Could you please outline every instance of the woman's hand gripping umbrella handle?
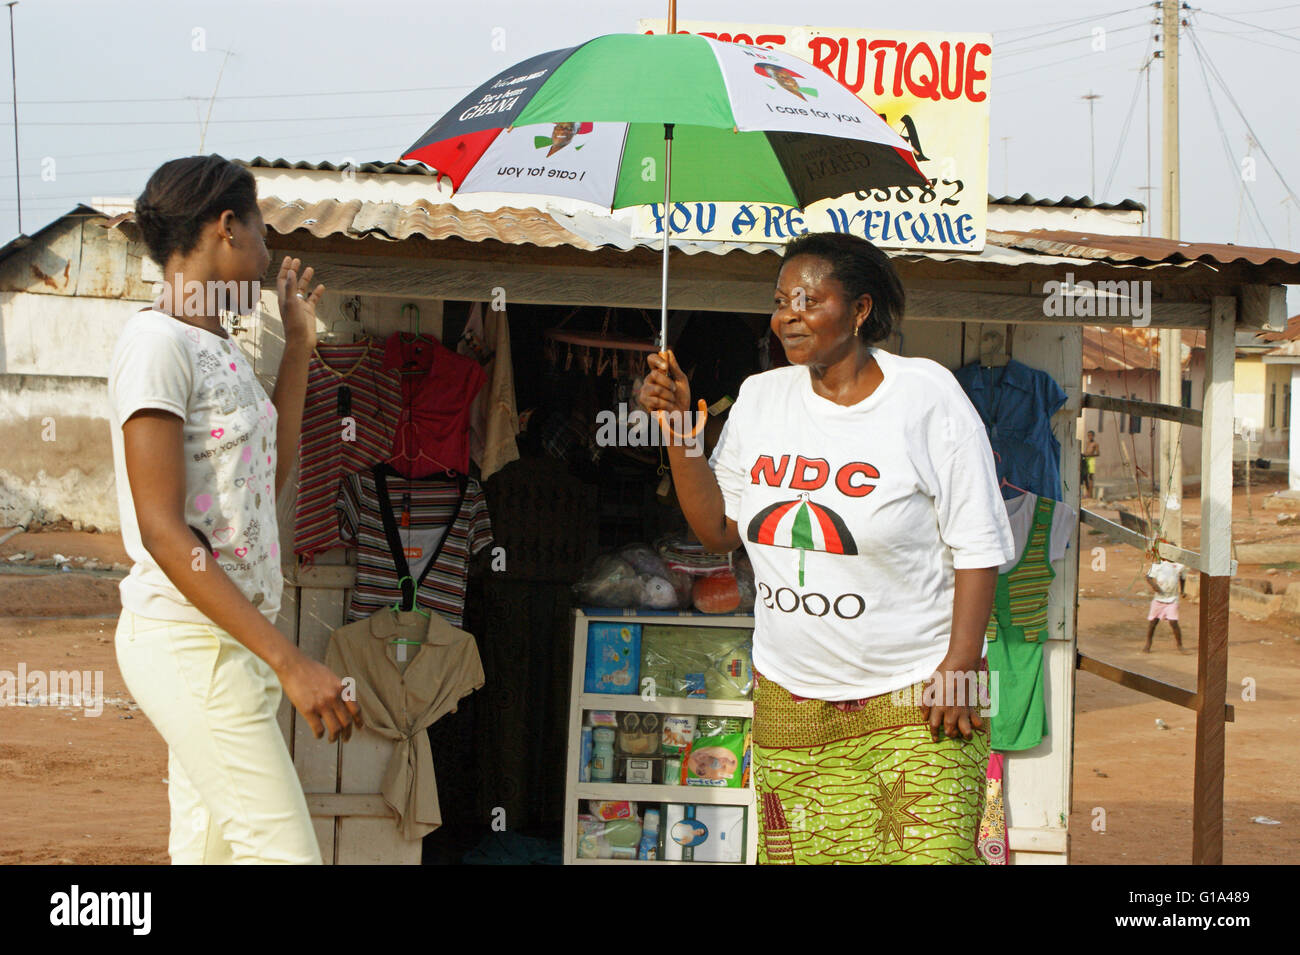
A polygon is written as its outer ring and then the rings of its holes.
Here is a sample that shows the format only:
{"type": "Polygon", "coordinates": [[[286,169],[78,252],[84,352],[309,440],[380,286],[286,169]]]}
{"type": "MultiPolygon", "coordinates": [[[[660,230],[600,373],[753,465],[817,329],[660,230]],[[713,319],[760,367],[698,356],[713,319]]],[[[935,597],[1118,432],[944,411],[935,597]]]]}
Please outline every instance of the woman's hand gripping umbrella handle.
{"type": "MultiPolygon", "coordinates": [[[[688,523],[698,539],[713,553],[727,553],[742,545],[734,519],[726,517],[723,496],[716,478],[703,455],[690,453],[705,425],[708,412],[706,401],[699,400],[699,419],[688,439],[668,444],[668,451],[678,503],[688,523]]],[[[638,396],[641,407],[657,416],[661,427],[666,429],[663,413],[686,414],[691,405],[690,384],[671,351],[667,350],[661,353],[647,355],[647,362],[650,368],[638,396]]]]}
{"type": "Polygon", "coordinates": [[[695,438],[703,431],[707,420],[708,408],[705,399],[698,399],[698,420],[688,435],[680,435],[670,427],[665,414],[666,409],[684,414],[688,413],[690,401],[690,390],[688,380],[677,364],[672,351],[659,352],[657,357],[663,361],[664,369],[654,369],[645,384],[657,390],[648,396],[643,385],[643,405],[654,410],[661,432],[667,434],[680,441],[695,438]],[[661,394],[663,400],[654,401],[661,394]],[[646,397],[652,398],[647,404],[646,397]]]}

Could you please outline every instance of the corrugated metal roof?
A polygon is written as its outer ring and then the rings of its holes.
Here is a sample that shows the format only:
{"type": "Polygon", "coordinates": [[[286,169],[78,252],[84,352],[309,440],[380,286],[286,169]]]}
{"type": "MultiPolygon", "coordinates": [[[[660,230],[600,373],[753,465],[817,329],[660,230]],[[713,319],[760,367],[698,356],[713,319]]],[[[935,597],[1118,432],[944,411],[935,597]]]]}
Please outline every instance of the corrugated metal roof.
{"type": "MultiPolygon", "coordinates": [[[[633,236],[631,209],[608,213],[507,207],[491,210],[465,209],[451,203],[435,203],[421,199],[408,204],[354,200],[286,201],[274,196],[259,200],[267,224],[281,235],[304,229],[320,239],[334,234],[358,238],[370,236],[396,241],[418,234],[430,239],[460,238],[467,241],[495,240],[507,244],[528,244],[544,247],[566,246],[591,251],[607,246],[622,250],[659,247],[659,239],[633,236]]],[[[1239,246],[1179,242],[1151,237],[1102,235],[1042,230],[1031,232],[989,230],[983,252],[947,251],[897,251],[890,254],[901,261],[963,261],[983,266],[1098,265],[1145,267],[1191,267],[1198,263],[1300,266],[1300,252],[1239,246]]],[[[738,250],[753,254],[778,254],[781,247],[769,244],[674,239],[673,246],[689,254],[704,252],[723,254],[738,250]]],[[[109,226],[130,218],[130,212],[110,219],[109,226]]]]}
{"type": "Polygon", "coordinates": [[[417,200],[410,204],[328,200],[309,203],[266,197],[258,201],[266,224],[283,236],[303,228],[319,239],[336,234],[358,239],[368,237],[399,241],[418,234],[432,240],[458,238],[468,241],[493,240],[508,244],[527,244],[543,247],[568,246],[590,251],[598,247],[566,229],[550,215],[535,209],[502,208],[492,211],[466,210],[450,204],[417,200]]]}
{"type": "MultiPolygon", "coordinates": [[[[1149,329],[1089,326],[1084,326],[1082,366],[1084,371],[1103,372],[1117,370],[1150,370],[1159,368],[1159,337],[1149,329]]],[[[1184,369],[1189,366],[1194,349],[1204,348],[1203,333],[1195,329],[1181,329],[1180,363],[1184,369]]]]}
{"type": "Polygon", "coordinates": [[[1192,243],[1155,237],[1100,235],[1051,230],[1019,231],[990,231],[987,235],[987,242],[1040,253],[1065,255],[1114,263],[1176,264],[1199,261],[1217,265],[1245,262],[1256,265],[1275,264],[1300,265],[1300,252],[1277,249],[1249,247],[1230,244],[1192,243]]]}
{"type": "Polygon", "coordinates": [[[1095,202],[1089,197],[1085,196],[1077,198],[1065,196],[1058,200],[1038,198],[1026,193],[1018,197],[1008,196],[995,197],[990,193],[988,200],[990,204],[1021,206],[1076,208],[1107,210],[1146,211],[1146,205],[1132,199],[1124,199],[1117,203],[1103,202],[1095,202]]]}
{"type": "Polygon", "coordinates": [[[422,163],[395,161],[371,161],[360,163],[344,163],[293,161],[282,158],[269,159],[259,156],[249,160],[235,159],[231,161],[249,168],[275,168],[310,171],[350,171],[379,174],[436,176],[435,171],[422,163]]]}
{"type": "MultiPolygon", "coordinates": [[[[250,160],[236,159],[232,161],[250,168],[274,168],[309,171],[343,171],[350,168],[356,172],[384,174],[435,176],[437,172],[420,162],[406,162],[370,161],[348,165],[328,162],[291,161],[284,158],[270,159],[258,156],[250,160]]],[[[1095,202],[1087,196],[1076,198],[1065,196],[1058,200],[1039,198],[1026,193],[1019,196],[1004,196],[998,197],[988,194],[988,203],[999,205],[1076,208],[1107,210],[1145,211],[1146,207],[1134,199],[1124,199],[1117,203],[1095,202]]]]}
{"type": "Polygon", "coordinates": [[[1267,331],[1258,333],[1257,338],[1263,342],[1286,342],[1300,340],[1300,314],[1289,319],[1284,330],[1279,332],[1267,331]]]}

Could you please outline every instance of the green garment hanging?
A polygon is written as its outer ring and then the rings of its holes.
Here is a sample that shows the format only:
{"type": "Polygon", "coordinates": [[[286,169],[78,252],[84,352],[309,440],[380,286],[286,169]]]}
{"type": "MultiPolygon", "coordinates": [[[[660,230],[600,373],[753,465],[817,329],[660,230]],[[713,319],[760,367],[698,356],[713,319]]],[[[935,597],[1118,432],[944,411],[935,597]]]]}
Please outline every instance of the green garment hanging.
{"type": "Polygon", "coordinates": [[[1047,636],[1048,590],[1055,575],[1049,557],[1050,535],[1056,501],[1041,496],[1037,499],[1031,531],[1022,555],[1014,568],[998,576],[994,606],[986,631],[990,679],[996,674],[994,712],[991,718],[991,749],[998,751],[1026,750],[1037,746],[1049,732],[1044,703],[1043,646],[1047,636]]]}

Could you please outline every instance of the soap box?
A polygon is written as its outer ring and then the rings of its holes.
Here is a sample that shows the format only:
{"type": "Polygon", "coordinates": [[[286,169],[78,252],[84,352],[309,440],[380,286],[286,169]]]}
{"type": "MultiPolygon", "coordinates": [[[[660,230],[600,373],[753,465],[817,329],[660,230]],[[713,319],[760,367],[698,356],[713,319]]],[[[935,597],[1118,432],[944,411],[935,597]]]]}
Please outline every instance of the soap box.
{"type": "Polygon", "coordinates": [[[587,650],[584,692],[606,694],[633,694],[637,692],[641,651],[641,624],[610,622],[593,622],[588,625],[587,650]]]}

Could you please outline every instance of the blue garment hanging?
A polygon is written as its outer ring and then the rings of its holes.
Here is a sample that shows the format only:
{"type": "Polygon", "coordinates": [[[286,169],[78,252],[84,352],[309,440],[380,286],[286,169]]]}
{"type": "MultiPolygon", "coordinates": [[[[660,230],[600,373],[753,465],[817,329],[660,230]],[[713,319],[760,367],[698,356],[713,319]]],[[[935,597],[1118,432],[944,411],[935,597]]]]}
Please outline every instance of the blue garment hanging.
{"type": "MultiPolygon", "coordinates": [[[[1062,497],[1060,470],[1060,445],[1051,429],[1051,417],[1067,400],[1066,394],[1049,374],[1010,359],[1004,367],[984,367],[977,361],[961,367],[954,374],[984,422],[992,448],[1001,458],[996,463],[998,477],[1040,496],[1059,501],[1062,497]]],[[[1015,497],[1019,492],[1003,486],[1003,498],[1015,497]]]]}

